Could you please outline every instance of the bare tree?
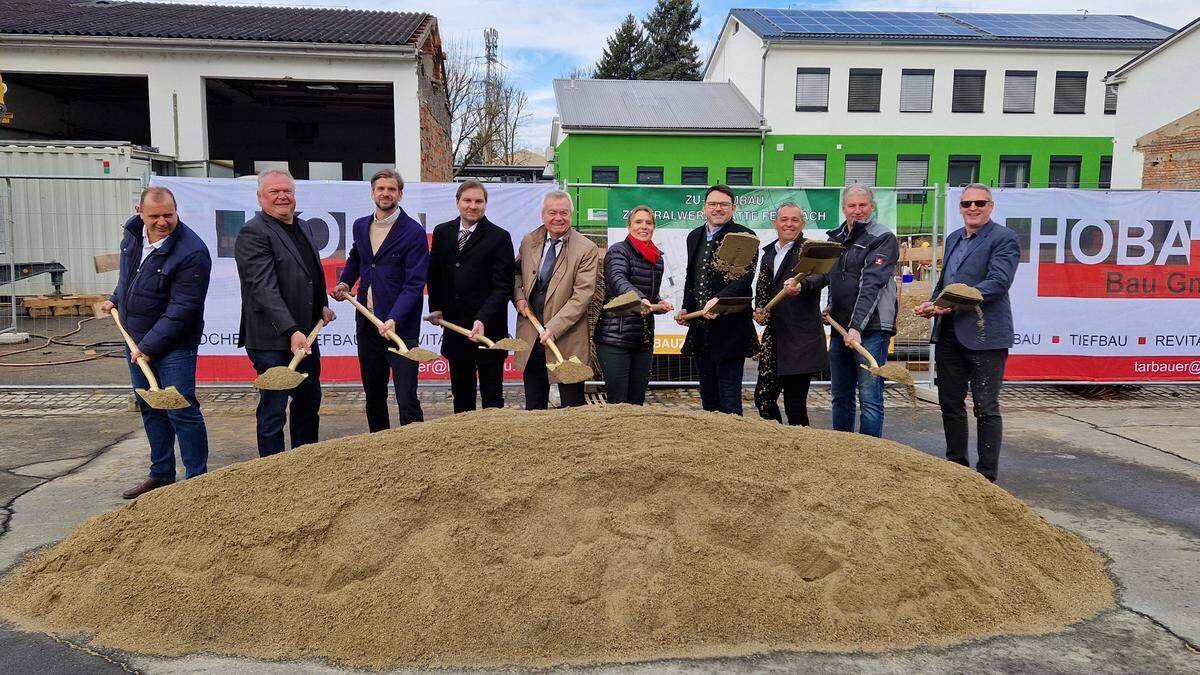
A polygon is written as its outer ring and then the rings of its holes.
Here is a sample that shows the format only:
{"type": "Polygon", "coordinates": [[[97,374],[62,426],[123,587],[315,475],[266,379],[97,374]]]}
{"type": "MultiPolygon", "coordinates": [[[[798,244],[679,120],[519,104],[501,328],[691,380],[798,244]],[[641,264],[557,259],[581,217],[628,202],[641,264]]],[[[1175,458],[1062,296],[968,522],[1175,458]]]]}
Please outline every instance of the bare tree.
{"type": "Polygon", "coordinates": [[[498,95],[499,108],[498,112],[497,159],[502,164],[510,165],[514,163],[514,156],[518,148],[517,144],[520,133],[531,117],[528,108],[529,104],[527,96],[523,90],[508,82],[502,80],[498,95]]]}
{"type": "Polygon", "coordinates": [[[491,145],[496,132],[496,125],[492,123],[494,116],[488,97],[487,85],[480,57],[473,55],[474,47],[468,40],[452,39],[446,42],[445,59],[448,98],[451,116],[451,139],[456,176],[461,173],[463,166],[477,160],[483,149],[491,145]]]}

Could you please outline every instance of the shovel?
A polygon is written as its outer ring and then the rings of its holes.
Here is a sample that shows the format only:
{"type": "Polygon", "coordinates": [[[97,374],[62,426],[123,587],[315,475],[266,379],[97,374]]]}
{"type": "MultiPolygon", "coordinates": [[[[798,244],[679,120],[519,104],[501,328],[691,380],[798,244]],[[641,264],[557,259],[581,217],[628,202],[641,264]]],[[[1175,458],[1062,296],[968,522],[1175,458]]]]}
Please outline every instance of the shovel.
{"type": "MultiPolygon", "coordinates": [[[[295,368],[308,353],[303,349],[299,349],[287,366],[277,366],[270,368],[264,372],[252,383],[255,388],[262,390],[289,390],[295,388],[308,377],[308,373],[298,373],[295,368]]],[[[307,337],[306,344],[311,347],[317,335],[324,325],[324,320],[319,320],[316,325],[307,337]]]]}
{"type": "MultiPolygon", "coordinates": [[[[806,276],[829,273],[838,258],[844,250],[844,246],[835,242],[810,240],[806,240],[801,246],[797,262],[792,271],[794,275],[791,280],[798,285],[806,276]]],[[[762,310],[764,314],[769,313],[771,309],[786,297],[786,292],[781,289],[768,303],[762,310]]]]}
{"type": "MultiPolygon", "coordinates": [[[[149,365],[149,359],[143,355],[136,360],[149,384],[149,389],[135,389],[135,391],[151,408],[164,410],[189,408],[191,404],[174,386],[170,386],[165,389],[160,389],[156,379],[149,365]]],[[[136,349],[136,345],[121,323],[115,307],[110,312],[125,341],[131,350],[136,349]]]]}
{"type": "Polygon", "coordinates": [[[933,304],[939,307],[954,309],[977,309],[982,303],[983,299],[981,293],[976,289],[965,284],[955,283],[945,287],[933,304]]]}
{"type": "MultiPolygon", "coordinates": [[[[527,351],[532,347],[525,341],[518,338],[510,338],[506,337],[496,341],[492,341],[484,335],[480,333],[474,340],[482,343],[479,348],[482,349],[491,349],[503,351],[527,351]]],[[[439,324],[470,339],[471,339],[471,331],[465,328],[444,320],[440,320],[439,324]]]]}
{"type": "MultiPolygon", "coordinates": [[[[866,359],[869,365],[861,364],[859,366],[876,376],[902,384],[906,387],[911,398],[915,403],[915,382],[907,369],[902,363],[894,362],[889,362],[880,367],[876,360],[870,352],[860,344],[856,344],[852,347],[866,359]]],[[[827,314],[825,319],[844,339],[847,335],[847,331],[827,314]]]]}
{"type": "MultiPolygon", "coordinates": [[[[565,359],[553,340],[547,340],[546,345],[550,347],[557,361],[556,363],[546,362],[547,370],[555,374],[559,381],[568,384],[583,382],[593,378],[594,374],[591,368],[582,362],[575,356],[565,359]]],[[[524,313],[540,335],[544,332],[544,328],[539,322],[530,309],[526,307],[524,313]]]]}
{"type": "Polygon", "coordinates": [[[617,317],[635,315],[633,314],[643,315],[651,310],[651,308],[643,304],[640,297],[636,291],[629,291],[614,298],[604,305],[602,309],[617,317]],[[645,308],[644,313],[641,308],[645,308]]]}
{"type": "MultiPolygon", "coordinates": [[[[396,344],[398,348],[389,348],[389,351],[421,363],[434,361],[440,358],[438,354],[420,347],[409,349],[394,331],[389,331],[385,336],[396,344]]],[[[381,327],[384,323],[350,294],[348,292],[344,298],[377,327],[381,327]]]]}
{"type": "MultiPolygon", "coordinates": [[[[709,311],[715,314],[719,314],[734,313],[742,311],[749,305],[752,299],[748,297],[721,297],[717,302],[709,311]]],[[[703,317],[705,311],[704,308],[685,314],[680,318],[684,321],[689,321],[703,317]]]]}

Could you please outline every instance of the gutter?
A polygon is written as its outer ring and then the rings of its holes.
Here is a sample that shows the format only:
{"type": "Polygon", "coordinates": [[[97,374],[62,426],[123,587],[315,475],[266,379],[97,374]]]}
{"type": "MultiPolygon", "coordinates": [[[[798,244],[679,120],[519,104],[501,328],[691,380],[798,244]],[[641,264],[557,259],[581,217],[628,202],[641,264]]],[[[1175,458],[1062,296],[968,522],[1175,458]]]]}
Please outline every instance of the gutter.
{"type": "Polygon", "coordinates": [[[106,50],[134,48],[140,51],[161,51],[181,53],[206,53],[242,54],[261,56],[265,51],[272,54],[322,58],[337,57],[364,59],[416,59],[417,49],[411,45],[365,45],[298,42],[231,40],[213,40],[100,36],[33,35],[22,34],[0,34],[0,45],[106,50]]]}
{"type": "Polygon", "coordinates": [[[563,125],[560,130],[566,134],[590,135],[603,134],[654,135],[683,136],[753,136],[762,132],[762,126],[755,128],[723,129],[691,129],[669,128],[641,128],[619,127],[576,127],[563,125]]]}

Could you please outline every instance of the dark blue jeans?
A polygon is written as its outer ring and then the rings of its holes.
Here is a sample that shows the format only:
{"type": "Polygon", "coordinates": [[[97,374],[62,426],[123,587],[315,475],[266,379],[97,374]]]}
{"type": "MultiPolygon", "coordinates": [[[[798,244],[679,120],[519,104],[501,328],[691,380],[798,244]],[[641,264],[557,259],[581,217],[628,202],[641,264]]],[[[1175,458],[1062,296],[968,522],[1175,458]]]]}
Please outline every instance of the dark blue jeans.
{"type": "MultiPolygon", "coordinates": [[[[830,340],[829,351],[832,403],[832,423],[834,430],[853,432],[855,428],[856,399],[861,410],[858,433],[881,438],[884,418],[883,380],[859,366],[867,362],[862,356],[846,345],[840,335],[834,333],[830,340]]],[[[868,331],[862,334],[862,344],[875,358],[880,366],[886,362],[889,334],[882,331],[868,331]]]]}
{"type": "MultiPolygon", "coordinates": [[[[387,404],[387,385],[390,374],[392,379],[398,404],[400,426],[423,421],[423,413],[418,396],[418,376],[419,366],[417,362],[389,351],[396,344],[379,335],[377,331],[357,335],[360,372],[366,399],[366,413],[370,433],[390,429],[390,419],[387,404]]],[[[405,339],[406,346],[411,349],[420,345],[416,338],[405,339]]]]}
{"type": "MultiPolygon", "coordinates": [[[[159,410],[151,408],[138,396],[137,400],[151,452],[150,478],[165,481],[174,481],[176,477],[175,456],[175,443],[177,438],[186,477],[191,478],[207,472],[208,444],[207,430],[195,394],[195,377],[197,353],[196,348],[181,348],[154,357],[149,363],[161,389],[173,386],[192,404],[188,408],[173,410],[159,410]]],[[[129,363],[132,384],[135,389],[146,389],[150,385],[138,365],[129,363]]],[[[128,363],[129,352],[127,348],[125,357],[128,363]]]]}
{"type": "Polygon", "coordinates": [[[742,380],[745,357],[718,361],[706,355],[697,354],[694,358],[698,371],[702,406],[705,411],[713,411],[737,415],[743,415],[742,398],[742,380]]]}
{"type": "MultiPolygon", "coordinates": [[[[258,452],[261,457],[276,454],[284,450],[283,423],[288,422],[292,448],[317,442],[319,433],[319,412],[322,395],[320,385],[320,356],[318,347],[314,345],[311,353],[298,364],[296,371],[309,374],[298,386],[290,390],[259,390],[260,398],[256,411],[258,452]],[[289,416],[288,405],[291,398],[289,416]]],[[[247,348],[247,353],[257,373],[261,374],[271,367],[288,365],[294,354],[286,350],[264,350],[247,348]]]]}

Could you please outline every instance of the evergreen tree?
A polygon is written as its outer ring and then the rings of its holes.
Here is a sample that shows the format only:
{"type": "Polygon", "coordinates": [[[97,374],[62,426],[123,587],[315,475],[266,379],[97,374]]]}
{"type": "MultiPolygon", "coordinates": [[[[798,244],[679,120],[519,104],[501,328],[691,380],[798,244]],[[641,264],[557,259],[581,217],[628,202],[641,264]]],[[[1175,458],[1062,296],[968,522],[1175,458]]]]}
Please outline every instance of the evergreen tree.
{"type": "Polygon", "coordinates": [[[607,45],[601,58],[596,64],[593,76],[597,79],[610,79],[631,80],[638,79],[638,75],[644,64],[646,48],[646,37],[633,14],[629,14],[612,36],[607,39],[607,45]]]}
{"type": "Polygon", "coordinates": [[[699,51],[692,39],[692,33],[702,25],[697,6],[690,0],[657,0],[655,8],[643,23],[648,39],[644,68],[639,75],[639,79],[678,80],[696,81],[701,79],[699,51]]]}

